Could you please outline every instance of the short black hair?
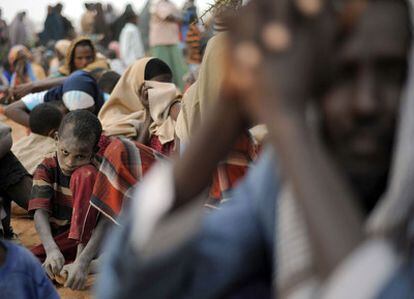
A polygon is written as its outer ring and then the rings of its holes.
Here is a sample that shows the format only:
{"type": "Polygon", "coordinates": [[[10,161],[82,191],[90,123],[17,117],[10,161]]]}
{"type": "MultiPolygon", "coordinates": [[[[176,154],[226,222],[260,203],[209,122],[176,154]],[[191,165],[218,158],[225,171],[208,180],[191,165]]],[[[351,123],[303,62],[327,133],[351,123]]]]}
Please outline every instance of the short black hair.
{"type": "Polygon", "coordinates": [[[57,131],[59,127],[62,120],[63,116],[62,112],[54,105],[50,103],[43,103],[34,108],[31,112],[29,118],[29,124],[30,128],[33,133],[41,135],[46,136],[52,131],[57,131]]]}
{"type": "Polygon", "coordinates": [[[94,114],[87,110],[74,110],[65,115],[60,125],[58,132],[61,139],[65,132],[66,134],[69,127],[70,127],[72,136],[83,142],[88,143],[92,142],[94,147],[97,146],[102,133],[102,126],[98,118],[94,114]]]}
{"type": "Polygon", "coordinates": [[[147,64],[146,63],[144,78],[145,80],[149,80],[159,75],[168,74],[172,75],[172,73],[171,69],[168,65],[168,64],[163,61],[162,60],[157,58],[152,58],[154,59],[149,60],[147,64]]]}
{"type": "Polygon", "coordinates": [[[115,86],[119,80],[121,76],[116,72],[114,71],[108,71],[104,73],[98,81],[98,85],[99,89],[110,94],[113,90],[115,86]]]}

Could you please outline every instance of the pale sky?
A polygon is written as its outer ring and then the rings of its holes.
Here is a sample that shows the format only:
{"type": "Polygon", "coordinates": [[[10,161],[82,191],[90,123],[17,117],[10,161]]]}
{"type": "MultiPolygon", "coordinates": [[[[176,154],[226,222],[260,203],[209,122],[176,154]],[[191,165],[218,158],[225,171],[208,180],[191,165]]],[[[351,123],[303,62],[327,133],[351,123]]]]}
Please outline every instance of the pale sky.
{"type": "MultiPolygon", "coordinates": [[[[85,10],[83,4],[86,2],[100,2],[104,4],[111,3],[118,13],[123,12],[124,8],[126,4],[132,4],[136,12],[140,12],[147,0],[122,0],[104,1],[82,0],[7,0],[0,0],[0,8],[2,8],[3,14],[3,19],[4,17],[9,24],[18,11],[25,10],[30,19],[34,21],[38,30],[42,30],[47,10],[47,5],[51,4],[55,4],[59,2],[64,5],[63,14],[71,20],[76,27],[78,24],[80,17],[85,10]]],[[[209,3],[214,3],[214,0],[195,0],[200,12],[202,12],[207,8],[209,3]]],[[[176,3],[178,7],[182,6],[185,0],[171,0],[176,3]]]]}

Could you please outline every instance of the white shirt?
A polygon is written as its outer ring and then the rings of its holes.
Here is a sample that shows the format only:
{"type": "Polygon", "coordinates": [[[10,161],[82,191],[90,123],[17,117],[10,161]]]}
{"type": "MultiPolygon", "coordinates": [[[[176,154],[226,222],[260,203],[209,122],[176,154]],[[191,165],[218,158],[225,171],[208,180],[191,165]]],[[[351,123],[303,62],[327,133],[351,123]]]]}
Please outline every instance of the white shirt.
{"type": "Polygon", "coordinates": [[[145,53],[140,31],[138,27],[128,22],[124,27],[121,32],[119,41],[120,45],[120,57],[123,62],[127,67],[133,63],[138,59],[144,57],[145,53]]]}

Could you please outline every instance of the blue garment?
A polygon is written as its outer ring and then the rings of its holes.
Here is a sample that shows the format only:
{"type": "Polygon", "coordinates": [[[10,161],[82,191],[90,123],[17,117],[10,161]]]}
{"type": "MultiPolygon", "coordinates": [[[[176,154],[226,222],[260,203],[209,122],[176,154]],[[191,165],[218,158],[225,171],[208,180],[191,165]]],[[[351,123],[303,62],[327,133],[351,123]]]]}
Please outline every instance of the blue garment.
{"type": "MultiPolygon", "coordinates": [[[[262,155],[257,164],[252,167],[244,181],[235,189],[233,199],[223,204],[220,210],[207,214],[197,235],[174,248],[149,259],[138,256],[132,248],[130,240],[130,232],[133,216],[127,208],[122,227],[117,227],[110,237],[104,250],[106,255],[101,274],[97,282],[97,298],[105,299],[148,298],[208,299],[219,298],[256,299],[271,298],[271,288],[276,266],[274,244],[276,224],[276,202],[280,188],[280,177],[276,170],[276,157],[271,149],[267,149],[262,155]]],[[[377,299],[414,298],[413,292],[414,262],[409,266],[403,265],[390,281],[378,294],[377,299]]]]}
{"type": "Polygon", "coordinates": [[[62,85],[56,87],[51,89],[45,94],[44,98],[44,102],[48,102],[58,100],[62,100],[64,93],[71,91],[82,91],[88,94],[93,98],[95,102],[96,110],[98,112],[102,106],[104,102],[102,93],[99,89],[96,80],[86,71],[79,70],[74,72],[66,79],[62,85]]]}
{"type": "Polygon", "coordinates": [[[58,293],[42,268],[38,260],[25,248],[6,241],[0,241],[0,246],[4,246],[7,250],[5,263],[0,268],[0,298],[23,299],[52,299],[59,298],[58,293]]]}
{"type": "Polygon", "coordinates": [[[175,248],[150,260],[141,258],[135,254],[129,241],[129,235],[133,215],[126,213],[123,218],[122,228],[117,226],[105,246],[106,260],[96,286],[97,298],[133,298],[132,294],[136,294],[136,298],[195,298],[199,299],[216,298],[271,298],[270,292],[272,273],[275,202],[279,189],[272,151],[267,151],[256,165],[252,167],[247,178],[236,191],[234,199],[224,204],[221,209],[206,216],[199,234],[175,248]]]}

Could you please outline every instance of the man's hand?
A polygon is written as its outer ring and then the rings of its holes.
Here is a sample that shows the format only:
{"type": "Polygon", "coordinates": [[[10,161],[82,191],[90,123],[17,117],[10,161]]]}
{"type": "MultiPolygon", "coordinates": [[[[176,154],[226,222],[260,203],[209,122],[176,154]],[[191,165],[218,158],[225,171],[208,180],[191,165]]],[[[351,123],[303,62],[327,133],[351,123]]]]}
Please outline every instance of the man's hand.
{"type": "Polygon", "coordinates": [[[63,255],[60,251],[59,249],[55,249],[49,252],[47,254],[45,262],[43,263],[43,267],[50,278],[52,279],[61,272],[63,265],[64,267],[65,259],[63,255]]]}
{"type": "Polygon", "coordinates": [[[85,286],[87,279],[89,271],[89,267],[85,264],[78,261],[75,261],[75,262],[71,264],[65,265],[60,273],[61,276],[67,276],[66,283],[65,281],[64,287],[66,287],[70,288],[74,290],[81,290],[85,288],[85,286]]]}
{"type": "Polygon", "coordinates": [[[300,1],[284,0],[275,1],[263,0],[250,2],[241,12],[240,18],[246,21],[241,23],[235,19],[232,25],[232,35],[230,35],[230,51],[231,55],[228,60],[230,64],[227,88],[234,89],[242,96],[240,100],[247,117],[259,123],[272,121],[277,115],[284,116],[297,116],[303,118],[307,101],[316,93],[326,77],[326,68],[322,68],[330,62],[333,31],[335,27],[332,23],[331,13],[327,5],[323,5],[317,0],[308,0],[320,4],[309,7],[300,1]]]}

